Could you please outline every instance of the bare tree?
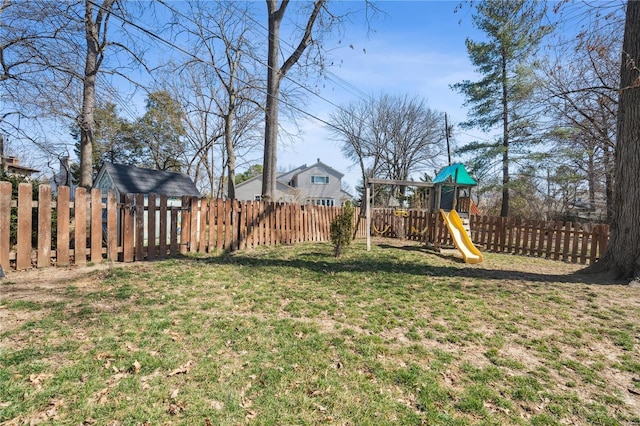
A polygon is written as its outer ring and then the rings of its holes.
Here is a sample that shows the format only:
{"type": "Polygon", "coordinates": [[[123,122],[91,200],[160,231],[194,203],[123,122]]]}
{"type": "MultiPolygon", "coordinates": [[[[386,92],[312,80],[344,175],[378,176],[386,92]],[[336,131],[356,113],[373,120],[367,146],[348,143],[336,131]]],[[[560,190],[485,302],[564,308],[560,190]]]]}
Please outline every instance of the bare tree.
{"type": "MultiPolygon", "coordinates": [[[[542,89],[542,102],[546,107],[547,113],[553,118],[549,136],[557,143],[553,153],[547,160],[556,163],[560,167],[566,165],[579,171],[584,178],[590,210],[594,212],[600,198],[606,201],[607,218],[611,220],[613,197],[613,155],[615,147],[615,126],[617,111],[617,90],[619,78],[619,62],[618,55],[622,41],[619,29],[624,24],[618,19],[619,9],[613,8],[607,12],[603,24],[597,19],[588,26],[589,30],[580,32],[578,37],[569,40],[561,39],[554,44],[555,57],[541,63],[538,80],[542,89]]],[[[598,16],[608,11],[598,8],[598,16]]]]}
{"type": "Polygon", "coordinates": [[[262,193],[262,197],[267,201],[275,199],[278,127],[279,94],[282,80],[289,70],[298,62],[305,51],[313,42],[312,32],[328,0],[316,0],[310,12],[307,16],[303,31],[298,44],[292,53],[281,64],[279,58],[281,54],[280,47],[280,28],[290,0],[282,0],[278,6],[278,0],[266,0],[268,16],[268,34],[267,93],[265,117],[265,130],[262,193]]]}
{"type": "Polygon", "coordinates": [[[376,176],[379,172],[379,168],[383,157],[383,145],[377,140],[378,133],[371,122],[371,118],[374,112],[374,106],[373,102],[353,102],[330,114],[328,129],[333,135],[336,140],[342,143],[342,151],[346,158],[350,159],[354,164],[358,164],[361,174],[362,182],[366,182],[367,178],[376,176]],[[371,127],[365,124],[371,123],[371,127]]]}
{"type": "Polygon", "coordinates": [[[408,180],[412,174],[431,170],[438,164],[440,157],[446,151],[443,114],[428,108],[425,101],[417,97],[384,95],[377,98],[373,98],[357,103],[353,103],[332,113],[329,120],[330,130],[337,139],[343,143],[343,153],[359,165],[364,181],[368,177],[373,177],[400,180],[408,180]]]}
{"type": "Polygon", "coordinates": [[[188,162],[197,180],[201,167],[205,168],[212,194],[215,192],[215,163],[219,163],[227,176],[219,180],[226,182],[228,198],[235,198],[235,173],[237,158],[257,146],[260,126],[258,120],[263,110],[264,81],[259,78],[255,49],[260,45],[253,42],[256,38],[252,33],[254,26],[250,20],[252,3],[241,4],[225,1],[215,3],[195,0],[187,3],[186,7],[182,8],[163,1],[163,5],[171,11],[176,19],[173,27],[177,36],[188,35],[193,42],[188,48],[190,55],[184,63],[177,66],[177,72],[169,71],[174,94],[181,102],[185,111],[185,121],[186,135],[190,145],[190,158],[188,162]]]}
{"type": "MultiPolygon", "coordinates": [[[[0,131],[15,141],[27,141],[50,153],[55,153],[60,147],[48,146],[42,122],[47,117],[51,117],[50,98],[50,81],[56,81],[62,84],[69,84],[69,79],[58,73],[53,60],[58,59],[67,63],[71,58],[67,52],[57,49],[57,56],[50,47],[56,43],[56,37],[64,38],[65,35],[78,29],[65,13],[65,6],[55,2],[43,2],[39,1],[19,2],[4,0],[0,6],[0,91],[2,95],[2,102],[0,106],[0,131]]],[[[65,97],[62,93],[56,92],[56,98],[65,97]]]]}

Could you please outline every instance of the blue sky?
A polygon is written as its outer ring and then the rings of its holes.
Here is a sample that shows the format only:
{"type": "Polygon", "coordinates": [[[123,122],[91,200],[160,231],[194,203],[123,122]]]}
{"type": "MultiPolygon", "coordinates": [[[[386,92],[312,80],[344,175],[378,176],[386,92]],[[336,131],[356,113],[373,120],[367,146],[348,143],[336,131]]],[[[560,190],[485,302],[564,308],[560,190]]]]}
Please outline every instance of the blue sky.
{"type": "MultiPolygon", "coordinates": [[[[336,108],[333,104],[342,105],[359,100],[358,94],[344,89],[342,80],[369,95],[376,96],[383,92],[392,94],[418,96],[425,99],[429,108],[448,113],[451,122],[456,123],[466,120],[466,110],[463,106],[464,98],[450,89],[450,85],[464,80],[477,78],[466,52],[465,38],[479,39],[483,35],[472,27],[470,7],[454,13],[458,1],[386,1],[377,3],[385,14],[377,18],[371,25],[374,31],[368,35],[364,24],[355,23],[347,27],[343,38],[346,42],[343,47],[334,52],[336,63],[341,63],[340,67],[333,67],[330,72],[338,78],[328,80],[319,95],[332,103],[313,97],[305,109],[325,121],[336,108]]],[[[343,157],[338,144],[330,141],[329,133],[323,124],[311,118],[300,122],[304,132],[300,142],[280,147],[278,160],[279,168],[313,163],[318,159],[345,173],[344,181],[352,188],[359,182],[359,169],[343,157]]],[[[458,133],[456,137],[459,143],[471,139],[469,135],[458,133]]]]}

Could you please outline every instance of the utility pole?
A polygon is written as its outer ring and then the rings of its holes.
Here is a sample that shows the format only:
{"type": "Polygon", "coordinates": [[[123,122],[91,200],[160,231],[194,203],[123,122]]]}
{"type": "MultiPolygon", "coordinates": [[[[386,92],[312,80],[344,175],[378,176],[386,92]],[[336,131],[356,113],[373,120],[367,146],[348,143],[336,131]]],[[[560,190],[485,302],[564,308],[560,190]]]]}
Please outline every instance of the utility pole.
{"type": "Polygon", "coordinates": [[[450,140],[450,129],[448,123],[448,116],[446,112],[445,113],[445,134],[447,146],[448,164],[450,167],[451,163],[450,140]]]}

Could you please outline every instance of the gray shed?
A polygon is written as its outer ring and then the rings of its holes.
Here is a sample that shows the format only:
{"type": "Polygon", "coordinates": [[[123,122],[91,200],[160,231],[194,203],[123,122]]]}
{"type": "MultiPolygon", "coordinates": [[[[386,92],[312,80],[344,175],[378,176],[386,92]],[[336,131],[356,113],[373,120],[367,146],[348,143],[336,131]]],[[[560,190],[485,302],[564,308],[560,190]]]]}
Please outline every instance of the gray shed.
{"type": "Polygon", "coordinates": [[[100,169],[94,183],[94,188],[100,189],[104,192],[110,190],[116,192],[117,197],[123,194],[134,193],[165,195],[169,197],[193,196],[200,197],[201,195],[191,178],[184,174],[175,172],[147,169],[129,165],[116,164],[105,162],[100,169]]]}

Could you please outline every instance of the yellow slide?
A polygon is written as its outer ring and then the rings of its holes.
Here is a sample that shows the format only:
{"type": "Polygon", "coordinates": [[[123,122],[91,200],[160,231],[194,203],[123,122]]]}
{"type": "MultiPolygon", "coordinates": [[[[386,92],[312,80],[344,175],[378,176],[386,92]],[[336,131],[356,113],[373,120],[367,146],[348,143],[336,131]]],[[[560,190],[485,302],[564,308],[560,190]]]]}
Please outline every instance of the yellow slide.
{"type": "Polygon", "coordinates": [[[474,245],[463,226],[461,219],[455,210],[452,210],[448,213],[441,209],[439,210],[444,220],[456,246],[462,255],[465,263],[480,263],[484,260],[482,254],[474,245]]]}

